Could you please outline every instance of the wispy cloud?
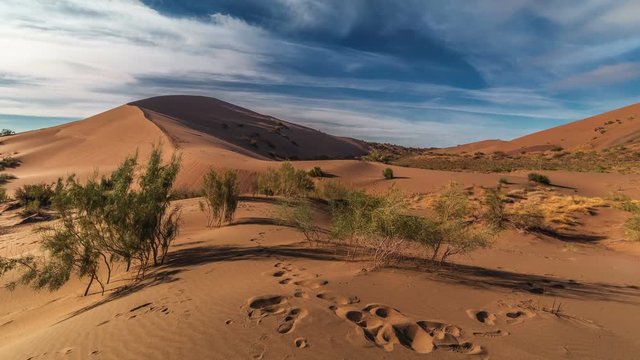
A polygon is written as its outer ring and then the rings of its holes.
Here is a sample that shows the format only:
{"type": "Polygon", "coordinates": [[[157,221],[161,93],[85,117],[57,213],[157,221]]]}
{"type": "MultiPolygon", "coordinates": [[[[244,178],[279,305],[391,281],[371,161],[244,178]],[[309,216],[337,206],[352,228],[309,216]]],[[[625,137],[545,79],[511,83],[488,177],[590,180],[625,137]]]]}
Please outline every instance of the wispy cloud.
{"type": "Polygon", "coordinates": [[[640,88],[616,88],[619,84],[639,83],[640,27],[631,14],[638,9],[635,1],[606,2],[595,0],[550,1],[543,6],[535,0],[487,1],[460,6],[444,0],[391,2],[383,0],[326,1],[298,0],[255,1],[221,0],[214,2],[163,0],[115,0],[107,2],[74,0],[46,1],[6,0],[0,3],[0,114],[70,117],[81,118],[139,98],[170,93],[187,93],[213,96],[337,134],[426,146],[448,145],[485,138],[508,138],[592,114],[640,95],[640,88]],[[589,93],[583,89],[596,86],[603,92],[589,93]]]}

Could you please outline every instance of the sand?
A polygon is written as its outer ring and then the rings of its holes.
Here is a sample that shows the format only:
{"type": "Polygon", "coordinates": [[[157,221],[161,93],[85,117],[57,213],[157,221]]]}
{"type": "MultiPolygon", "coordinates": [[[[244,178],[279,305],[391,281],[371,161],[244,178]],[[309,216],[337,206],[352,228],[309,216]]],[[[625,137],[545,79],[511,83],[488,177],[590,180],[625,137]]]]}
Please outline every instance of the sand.
{"type": "Polygon", "coordinates": [[[543,151],[558,147],[573,151],[581,151],[602,150],[610,147],[637,144],[640,139],[640,104],[634,104],[581,120],[531,134],[510,141],[492,140],[467,144],[445,149],[445,151],[459,153],[464,151],[469,153],[478,152],[491,153],[497,151],[503,151],[507,153],[537,151],[543,151]]]}
{"type": "MultiPolygon", "coordinates": [[[[57,292],[35,291],[29,288],[0,289],[0,359],[468,359],[635,359],[640,349],[640,310],[640,252],[637,245],[623,241],[624,212],[607,207],[580,218],[575,230],[592,240],[563,240],[505,230],[491,248],[454,258],[455,265],[433,270],[418,258],[381,271],[364,271],[367,261],[348,261],[334,245],[310,246],[295,229],[278,225],[271,218],[276,206],[270,200],[245,194],[233,225],[215,229],[207,228],[196,198],[174,202],[183,208],[183,229],[169,252],[167,265],[154,269],[143,282],[134,282],[121,264],[115,271],[114,279],[103,296],[96,286],[87,298],[82,296],[87,281],[74,279],[57,292]]],[[[179,185],[195,189],[208,166],[238,169],[248,182],[250,175],[279,163],[209,132],[192,129],[184,121],[163,115],[150,120],[138,106],[126,105],[77,123],[22,134],[3,139],[2,152],[15,152],[25,162],[13,172],[19,177],[10,187],[40,179],[50,180],[73,171],[87,177],[97,166],[102,172],[112,169],[125,155],[138,148],[142,159],[159,138],[168,153],[178,149],[184,156],[179,185]]],[[[495,185],[502,174],[457,173],[393,167],[398,179],[382,180],[383,164],[339,159],[298,161],[294,165],[305,170],[317,165],[334,177],[320,181],[340,181],[372,192],[383,191],[393,185],[416,199],[438,190],[452,180],[475,189],[495,185]]],[[[640,197],[640,176],[633,175],[548,172],[561,193],[603,197],[613,190],[640,197]]],[[[10,225],[0,236],[0,255],[9,256],[38,251],[39,236],[32,232],[40,224],[10,225]]],[[[508,174],[513,190],[527,185],[526,172],[508,174]]],[[[0,213],[0,224],[7,226],[18,222],[14,211],[0,213]]],[[[326,217],[320,225],[328,228],[326,217]]]]}

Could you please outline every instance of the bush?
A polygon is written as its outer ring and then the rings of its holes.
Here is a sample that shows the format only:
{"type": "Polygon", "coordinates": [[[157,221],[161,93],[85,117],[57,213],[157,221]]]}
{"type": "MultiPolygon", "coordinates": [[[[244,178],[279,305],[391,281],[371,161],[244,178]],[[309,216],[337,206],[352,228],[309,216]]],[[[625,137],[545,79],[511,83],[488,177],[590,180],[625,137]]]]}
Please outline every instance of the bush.
{"type": "Polygon", "coordinates": [[[541,209],[531,204],[510,211],[507,216],[509,223],[511,223],[516,230],[523,232],[537,232],[545,229],[545,219],[544,214],[541,209]]]}
{"type": "Polygon", "coordinates": [[[310,242],[315,242],[319,240],[319,232],[317,227],[315,224],[314,215],[311,203],[308,199],[298,199],[300,200],[285,201],[279,208],[276,214],[276,218],[282,223],[289,226],[292,226],[300,231],[304,235],[306,240],[310,242]]]}
{"type": "MultiPolygon", "coordinates": [[[[86,296],[94,281],[98,281],[104,293],[104,283],[102,276],[106,273],[106,283],[110,280],[113,262],[123,260],[127,263],[127,271],[134,260],[139,264],[137,277],[142,278],[150,265],[161,265],[164,261],[171,242],[178,234],[180,212],[178,208],[169,209],[171,189],[178,172],[180,160],[174,155],[168,164],[162,164],[162,152],[154,147],[146,167],[138,179],[138,183],[134,185],[138,157],[128,157],[108,178],[87,180],[86,184],[79,183],[74,176],[69,177],[64,184],[60,179],[55,187],[55,195],[51,199],[51,206],[59,215],[61,220],[50,226],[41,228],[43,235],[42,245],[46,256],[41,259],[26,257],[15,259],[4,268],[21,266],[26,269],[22,276],[22,282],[31,284],[36,288],[57,289],[69,280],[72,274],[90,279],[85,291],[86,296]]],[[[48,185],[23,189],[20,193],[21,197],[31,199],[31,194],[40,192],[31,189],[49,189],[48,185]]]]}
{"type": "Polygon", "coordinates": [[[21,207],[23,207],[22,216],[26,217],[32,215],[42,213],[43,209],[47,209],[52,205],[52,200],[55,194],[55,190],[52,184],[39,183],[41,184],[26,184],[19,188],[15,192],[14,197],[18,202],[21,207]]]}
{"type": "Polygon", "coordinates": [[[385,168],[383,171],[383,177],[386,179],[392,179],[394,178],[394,174],[392,169],[390,168],[385,168]]]}
{"type": "Polygon", "coordinates": [[[346,199],[349,194],[351,190],[339,182],[335,181],[325,181],[327,182],[322,182],[319,188],[317,188],[317,196],[330,202],[338,201],[346,199]]]}
{"type": "Polygon", "coordinates": [[[433,209],[436,214],[435,220],[436,230],[431,239],[425,244],[432,248],[432,260],[437,260],[442,264],[451,256],[458,254],[465,253],[480,248],[487,247],[490,243],[492,232],[485,228],[474,224],[472,220],[473,211],[467,195],[459,185],[455,183],[451,183],[438,197],[433,204],[433,209]]]}
{"type": "Polygon", "coordinates": [[[0,137],[8,136],[16,134],[15,133],[15,131],[8,129],[4,129],[0,130],[0,137]]]}
{"type": "Polygon", "coordinates": [[[12,180],[16,179],[16,176],[12,175],[13,174],[1,173],[0,176],[0,185],[8,183],[11,179],[12,180]]]}
{"type": "Polygon", "coordinates": [[[314,177],[324,177],[325,175],[321,168],[316,166],[308,172],[309,176],[314,177]]]}
{"type": "Polygon", "coordinates": [[[553,152],[559,152],[564,150],[565,149],[561,146],[555,146],[550,149],[553,152]]]}
{"type": "Polygon", "coordinates": [[[506,185],[510,184],[509,180],[505,177],[500,177],[502,178],[499,178],[498,182],[499,184],[506,185]]]}
{"type": "Polygon", "coordinates": [[[231,170],[226,170],[221,176],[212,169],[204,175],[202,189],[203,196],[205,201],[200,203],[201,210],[207,214],[207,226],[215,226],[220,227],[224,221],[228,223],[233,220],[238,203],[239,195],[237,176],[236,172],[231,170]]]}
{"type": "Polygon", "coordinates": [[[10,156],[6,156],[1,159],[0,160],[0,170],[4,170],[7,168],[14,168],[18,167],[21,163],[21,161],[20,160],[10,156]]]}
{"type": "Polygon", "coordinates": [[[405,239],[404,233],[401,229],[402,224],[400,220],[406,211],[406,206],[398,190],[393,189],[385,194],[378,196],[369,195],[362,191],[350,191],[344,200],[332,203],[332,233],[335,238],[347,241],[352,258],[360,252],[368,252],[372,255],[373,269],[385,266],[397,259],[402,250],[405,239]]]}
{"type": "Polygon", "coordinates": [[[632,215],[625,223],[626,233],[629,239],[635,241],[640,241],[640,215],[632,215]]]}
{"type": "Polygon", "coordinates": [[[534,182],[541,184],[547,185],[551,184],[550,180],[547,176],[537,173],[529,173],[528,176],[528,180],[534,182]]]}
{"type": "Polygon", "coordinates": [[[290,163],[286,162],[277,169],[268,169],[266,173],[260,174],[255,178],[253,186],[255,192],[263,195],[270,196],[298,197],[305,196],[315,188],[313,181],[304,170],[297,170],[290,163]]]}
{"type": "Polygon", "coordinates": [[[484,210],[483,217],[486,222],[492,229],[496,230],[500,230],[504,228],[504,223],[506,222],[507,218],[503,196],[497,189],[487,189],[484,198],[484,210]]]}

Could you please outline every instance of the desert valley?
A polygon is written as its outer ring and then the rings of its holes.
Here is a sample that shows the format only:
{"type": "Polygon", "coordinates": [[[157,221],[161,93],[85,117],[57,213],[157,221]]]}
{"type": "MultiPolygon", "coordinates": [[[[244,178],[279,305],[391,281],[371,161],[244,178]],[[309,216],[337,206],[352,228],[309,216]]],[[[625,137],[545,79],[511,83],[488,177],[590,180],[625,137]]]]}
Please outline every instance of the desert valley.
{"type": "Polygon", "coordinates": [[[640,347],[640,103],[509,141],[490,140],[447,148],[418,149],[338,137],[204,96],[162,96],[131,102],[81,121],[0,137],[5,192],[0,217],[0,359],[542,359],[637,359],[640,347]],[[160,245],[133,251],[121,245],[116,224],[130,222],[148,204],[163,206],[158,217],[160,245]],[[146,195],[149,181],[165,190],[154,204],[146,195]],[[147,162],[154,156],[162,163],[153,172],[147,162]],[[138,159],[129,168],[125,159],[136,154],[138,159]],[[93,237],[89,245],[81,234],[93,237]]]}

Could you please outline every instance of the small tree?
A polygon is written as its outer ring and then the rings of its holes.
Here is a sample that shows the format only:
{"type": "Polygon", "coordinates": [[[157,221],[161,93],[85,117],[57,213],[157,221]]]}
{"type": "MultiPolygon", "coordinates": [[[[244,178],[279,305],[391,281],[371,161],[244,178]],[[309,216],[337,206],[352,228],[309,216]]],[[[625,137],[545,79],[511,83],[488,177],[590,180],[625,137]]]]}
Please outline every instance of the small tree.
{"type": "Polygon", "coordinates": [[[207,214],[207,226],[210,227],[214,225],[220,227],[223,222],[230,222],[233,220],[238,203],[239,195],[237,176],[236,172],[227,169],[222,175],[217,174],[212,168],[204,176],[203,180],[202,191],[204,198],[204,202],[200,201],[200,209],[207,214]]]}
{"type": "Polygon", "coordinates": [[[392,169],[390,168],[385,168],[383,171],[383,177],[388,180],[389,179],[393,179],[394,177],[394,173],[392,169]]]}

